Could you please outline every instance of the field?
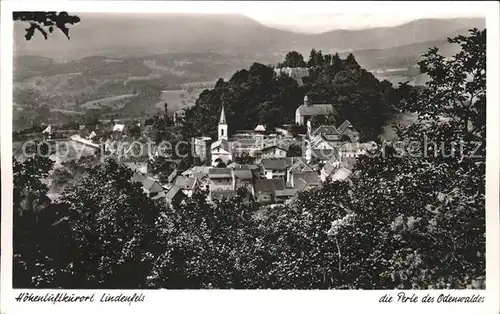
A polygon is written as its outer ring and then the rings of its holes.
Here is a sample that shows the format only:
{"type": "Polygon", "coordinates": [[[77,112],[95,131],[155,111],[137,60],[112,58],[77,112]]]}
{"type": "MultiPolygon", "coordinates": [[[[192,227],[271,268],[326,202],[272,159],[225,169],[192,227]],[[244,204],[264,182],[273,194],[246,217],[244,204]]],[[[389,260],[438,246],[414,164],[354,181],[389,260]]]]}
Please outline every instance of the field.
{"type": "Polygon", "coordinates": [[[128,100],[134,96],[133,94],[124,94],[126,95],[121,95],[105,97],[100,99],[89,101],[81,105],[81,107],[86,109],[99,108],[102,106],[111,106],[117,108],[121,108],[125,104],[124,100],[128,100]]]}
{"type": "Polygon", "coordinates": [[[205,88],[189,88],[185,89],[168,90],[162,91],[159,102],[156,105],[157,108],[163,109],[165,104],[167,102],[169,110],[173,110],[173,111],[189,107],[194,105],[199,95],[205,88]]]}

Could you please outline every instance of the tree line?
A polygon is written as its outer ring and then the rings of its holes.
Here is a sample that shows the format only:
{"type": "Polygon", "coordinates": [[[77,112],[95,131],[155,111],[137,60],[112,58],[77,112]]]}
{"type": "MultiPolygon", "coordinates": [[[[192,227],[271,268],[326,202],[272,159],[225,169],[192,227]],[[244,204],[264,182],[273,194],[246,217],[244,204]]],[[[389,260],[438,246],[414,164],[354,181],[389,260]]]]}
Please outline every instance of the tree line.
{"type": "MultiPolygon", "coordinates": [[[[164,201],[153,201],[144,195],[139,184],[131,181],[132,172],[112,159],[92,168],[87,176],[65,190],[59,200],[51,201],[47,196],[47,188],[42,181],[51,170],[52,163],[48,158],[34,157],[22,163],[14,162],[14,288],[165,288],[188,289],[202,288],[267,289],[441,289],[485,288],[485,145],[473,156],[463,154],[474,150],[472,143],[485,141],[486,30],[474,30],[468,35],[448,40],[461,46],[461,51],[452,59],[444,59],[436,49],[430,49],[419,64],[421,73],[429,75],[430,79],[423,90],[406,95],[405,101],[397,104],[397,110],[420,113],[418,122],[398,130],[399,140],[421,142],[424,135],[431,141],[442,143],[447,156],[436,150],[419,157],[414,157],[425,145],[413,147],[404,154],[389,143],[380,149],[378,156],[360,156],[350,180],[342,182],[328,182],[323,187],[300,193],[292,204],[272,209],[262,207],[242,195],[208,204],[203,193],[195,193],[187,202],[165,206],[164,201]],[[460,139],[464,141],[465,153],[451,155],[460,139]]],[[[229,90],[236,90],[250,98],[249,90],[257,90],[266,86],[279,90],[280,84],[267,67],[254,64],[250,69],[239,72],[228,82],[220,81],[214,90],[203,93],[192,115],[216,112],[209,104],[228,104],[226,113],[238,121],[237,108],[243,109],[243,99],[229,90]],[[245,88],[234,83],[242,79],[245,88]]],[[[258,114],[254,111],[243,111],[247,114],[258,114]]],[[[286,84],[295,85],[287,77],[286,84]]]]}

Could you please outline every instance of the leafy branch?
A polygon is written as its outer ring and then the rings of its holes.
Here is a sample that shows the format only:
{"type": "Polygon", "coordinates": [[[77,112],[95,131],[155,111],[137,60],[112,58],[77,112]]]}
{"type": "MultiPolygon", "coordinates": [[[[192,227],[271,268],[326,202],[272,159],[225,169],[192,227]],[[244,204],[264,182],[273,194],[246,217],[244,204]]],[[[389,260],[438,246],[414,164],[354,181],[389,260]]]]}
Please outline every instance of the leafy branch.
{"type": "Polygon", "coordinates": [[[19,21],[28,22],[30,26],[26,30],[25,39],[30,41],[37,29],[47,41],[48,38],[48,34],[53,32],[55,27],[61,30],[69,40],[69,28],[65,25],[69,24],[73,25],[80,22],[80,18],[75,15],[70,15],[66,12],[59,12],[27,11],[18,11],[13,13],[13,21],[19,21]]]}

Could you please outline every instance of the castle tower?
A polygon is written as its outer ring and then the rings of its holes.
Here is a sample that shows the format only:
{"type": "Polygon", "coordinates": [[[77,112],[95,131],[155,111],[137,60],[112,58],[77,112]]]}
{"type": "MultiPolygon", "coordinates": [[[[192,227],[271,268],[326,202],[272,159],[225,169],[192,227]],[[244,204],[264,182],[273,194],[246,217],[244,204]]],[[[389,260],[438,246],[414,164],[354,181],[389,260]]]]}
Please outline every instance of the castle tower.
{"type": "Polygon", "coordinates": [[[228,140],[228,126],[226,120],[224,109],[224,106],[222,106],[222,108],[219,122],[218,129],[218,140],[228,140]]]}

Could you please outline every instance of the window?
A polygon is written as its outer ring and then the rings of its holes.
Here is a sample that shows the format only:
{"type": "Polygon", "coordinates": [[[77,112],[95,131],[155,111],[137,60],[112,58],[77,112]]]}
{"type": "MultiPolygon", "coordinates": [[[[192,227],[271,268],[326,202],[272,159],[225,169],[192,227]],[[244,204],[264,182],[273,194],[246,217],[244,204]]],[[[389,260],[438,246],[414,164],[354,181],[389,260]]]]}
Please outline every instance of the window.
{"type": "Polygon", "coordinates": [[[224,129],[219,130],[221,131],[221,136],[224,136],[224,129]]]}

